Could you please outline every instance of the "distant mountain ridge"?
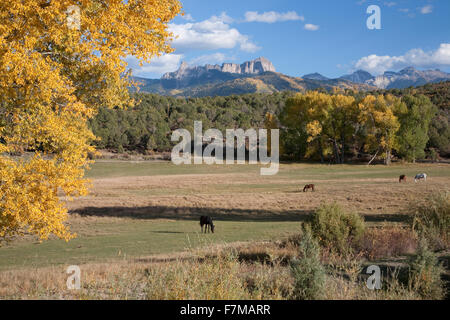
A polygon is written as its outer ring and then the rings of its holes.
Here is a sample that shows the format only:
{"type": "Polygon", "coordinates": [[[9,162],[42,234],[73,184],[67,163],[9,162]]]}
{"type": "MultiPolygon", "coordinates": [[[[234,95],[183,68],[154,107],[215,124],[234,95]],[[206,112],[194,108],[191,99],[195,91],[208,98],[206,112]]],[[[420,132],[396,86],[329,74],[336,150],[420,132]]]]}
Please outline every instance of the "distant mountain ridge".
{"type": "Polygon", "coordinates": [[[356,83],[365,83],[370,80],[374,79],[374,77],[369,73],[363,70],[357,70],[357,71],[351,74],[342,76],[341,79],[343,79],[356,83]]]}
{"type": "Polygon", "coordinates": [[[313,80],[326,81],[331,79],[324,76],[319,73],[311,73],[313,74],[308,74],[303,76],[302,78],[307,79],[313,80]]]}
{"type": "Polygon", "coordinates": [[[345,79],[357,83],[370,85],[382,89],[401,89],[411,87],[415,87],[424,85],[428,83],[436,83],[450,80],[450,73],[443,72],[437,69],[420,71],[412,67],[408,67],[397,72],[391,71],[387,71],[382,75],[374,76],[367,72],[362,70],[359,70],[349,75],[342,76],[341,79],[345,79]]]}
{"type": "Polygon", "coordinates": [[[250,77],[262,74],[266,72],[276,72],[276,70],[272,63],[267,58],[261,57],[254,60],[245,62],[241,64],[228,63],[224,63],[221,65],[212,65],[208,64],[204,66],[190,66],[185,62],[183,62],[177,71],[164,74],[160,79],[162,88],[169,90],[188,90],[193,87],[209,85],[217,83],[221,83],[246,77],[250,77]]]}
{"type": "Polygon", "coordinates": [[[140,91],[164,95],[188,97],[217,96],[262,92],[268,93],[288,90],[292,91],[303,92],[307,90],[315,90],[320,88],[331,91],[334,87],[356,90],[367,90],[403,88],[450,80],[450,74],[437,70],[420,71],[410,67],[404,69],[398,72],[387,71],[382,75],[376,77],[365,71],[359,70],[351,74],[335,79],[328,78],[318,73],[307,74],[300,78],[288,76],[277,72],[272,62],[263,57],[240,64],[230,63],[224,63],[220,65],[190,66],[184,61],[177,71],[164,74],[160,79],[148,79],[135,77],[134,79],[141,83],[140,91]]]}
{"type": "Polygon", "coordinates": [[[276,70],[272,63],[267,59],[263,57],[260,57],[256,59],[251,61],[247,61],[242,64],[226,63],[219,65],[212,65],[208,64],[204,66],[197,66],[191,67],[185,62],[183,62],[178,70],[174,72],[164,74],[161,79],[163,80],[184,79],[190,77],[200,77],[206,73],[213,71],[218,71],[223,73],[227,73],[243,75],[252,75],[261,74],[265,72],[276,72],[276,70]]]}
{"type": "Polygon", "coordinates": [[[241,64],[225,63],[221,65],[189,66],[187,63],[183,62],[177,71],[164,74],[160,79],[147,79],[135,77],[136,81],[141,83],[140,91],[164,95],[186,97],[223,96],[235,94],[255,93],[259,92],[264,93],[270,93],[282,91],[291,91],[302,92],[322,88],[330,91],[335,87],[358,90],[367,90],[372,88],[364,84],[355,84],[346,80],[338,79],[331,80],[324,77],[320,77],[315,79],[306,79],[288,76],[277,72],[273,64],[267,58],[261,57],[254,60],[245,62],[241,64]]]}

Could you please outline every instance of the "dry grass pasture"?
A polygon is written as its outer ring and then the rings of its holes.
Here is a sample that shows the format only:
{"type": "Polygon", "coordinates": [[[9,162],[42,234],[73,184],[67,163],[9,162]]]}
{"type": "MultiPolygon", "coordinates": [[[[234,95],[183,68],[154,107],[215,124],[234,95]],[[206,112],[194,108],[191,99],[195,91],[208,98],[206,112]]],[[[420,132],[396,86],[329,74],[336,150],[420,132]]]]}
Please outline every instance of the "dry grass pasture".
{"type": "MultiPolygon", "coordinates": [[[[421,201],[429,194],[450,190],[450,166],[446,164],[397,164],[390,166],[290,164],[282,164],[278,176],[260,176],[258,166],[178,166],[165,162],[98,161],[88,173],[93,182],[91,195],[67,203],[70,210],[69,226],[79,236],[68,243],[55,239],[40,243],[32,238],[18,239],[0,249],[0,297],[19,298],[41,297],[50,298],[209,298],[204,296],[165,296],[163,292],[148,292],[149,274],[161,274],[163,265],[177,274],[180,261],[199,256],[193,251],[215,247],[256,246],[264,249],[298,232],[301,222],[322,203],[337,202],[345,208],[360,213],[369,226],[389,225],[400,226],[405,224],[411,203],[421,201]],[[89,270],[85,276],[89,290],[76,294],[65,292],[65,268],[70,265],[80,265],[83,270],[89,270]],[[197,219],[202,215],[212,215],[216,224],[216,234],[201,235],[197,219]],[[430,178],[425,182],[414,183],[414,176],[425,171],[430,178]],[[312,183],[316,184],[316,192],[302,193],[303,185],[312,183]],[[113,283],[122,282],[127,283],[117,293],[113,283]],[[407,175],[409,181],[400,184],[398,179],[401,174],[407,175]]],[[[245,268],[236,274],[260,273],[261,285],[276,282],[277,291],[267,297],[259,291],[243,296],[236,287],[236,296],[225,296],[218,293],[212,298],[283,298],[284,284],[289,283],[280,278],[272,279],[273,273],[265,266],[235,266],[230,263],[229,268],[245,268]]],[[[353,286],[353,295],[338,294],[333,298],[383,298],[383,296],[374,296],[353,286]]],[[[335,278],[329,285],[339,287],[335,278]]],[[[404,298],[418,298],[402,295],[399,290],[398,295],[404,298]]],[[[280,274],[287,277],[285,267],[280,274]]]]}

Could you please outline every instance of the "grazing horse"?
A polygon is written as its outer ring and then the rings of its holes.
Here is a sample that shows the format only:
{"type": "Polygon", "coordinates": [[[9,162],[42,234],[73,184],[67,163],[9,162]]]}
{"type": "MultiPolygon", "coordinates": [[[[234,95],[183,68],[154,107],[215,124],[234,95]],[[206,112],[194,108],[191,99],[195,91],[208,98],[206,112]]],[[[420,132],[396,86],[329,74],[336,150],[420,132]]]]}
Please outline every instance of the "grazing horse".
{"type": "Polygon", "coordinates": [[[308,184],[310,185],[306,185],[303,190],[303,192],[306,192],[311,189],[313,193],[315,190],[315,185],[313,184],[308,184]]]}
{"type": "Polygon", "coordinates": [[[399,183],[406,182],[407,182],[407,178],[406,175],[401,175],[399,178],[399,183]]]}
{"type": "Polygon", "coordinates": [[[200,219],[200,224],[202,232],[203,233],[203,226],[205,226],[205,231],[204,233],[207,233],[207,230],[212,232],[213,234],[215,227],[212,218],[208,216],[201,216],[200,219]]]}
{"type": "Polygon", "coordinates": [[[415,177],[415,181],[416,183],[421,180],[422,180],[426,181],[427,179],[427,174],[425,173],[421,173],[423,174],[417,174],[415,177]]]}

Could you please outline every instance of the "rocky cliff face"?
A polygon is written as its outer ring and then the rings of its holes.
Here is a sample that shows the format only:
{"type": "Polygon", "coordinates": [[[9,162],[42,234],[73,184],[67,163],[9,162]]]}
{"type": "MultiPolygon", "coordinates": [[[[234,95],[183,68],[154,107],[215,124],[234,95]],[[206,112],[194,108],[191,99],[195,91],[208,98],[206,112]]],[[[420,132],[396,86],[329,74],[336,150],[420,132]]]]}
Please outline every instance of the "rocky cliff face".
{"type": "Polygon", "coordinates": [[[268,59],[261,57],[254,60],[245,62],[243,64],[225,63],[221,65],[210,65],[190,67],[187,63],[183,62],[178,70],[174,72],[164,74],[162,78],[164,80],[182,80],[188,78],[199,78],[212,71],[235,74],[238,75],[256,75],[261,74],[265,72],[276,72],[276,70],[272,63],[268,59]]]}

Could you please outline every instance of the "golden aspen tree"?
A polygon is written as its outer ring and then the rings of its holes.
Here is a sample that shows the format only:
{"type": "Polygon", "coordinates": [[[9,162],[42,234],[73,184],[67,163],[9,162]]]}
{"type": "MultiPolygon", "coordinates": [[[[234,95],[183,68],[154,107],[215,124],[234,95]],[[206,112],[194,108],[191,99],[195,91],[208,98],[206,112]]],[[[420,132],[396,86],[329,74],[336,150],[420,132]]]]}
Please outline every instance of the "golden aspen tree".
{"type": "Polygon", "coordinates": [[[396,134],[400,127],[399,121],[397,115],[407,108],[401,101],[400,99],[390,95],[383,96],[383,95],[376,96],[368,95],[359,104],[359,120],[365,128],[366,133],[365,146],[366,151],[369,152],[375,153],[369,164],[381,153],[381,155],[386,165],[390,165],[392,152],[396,145],[396,134]]]}
{"type": "Polygon", "coordinates": [[[84,172],[89,166],[88,153],[93,152],[90,142],[95,138],[87,126],[87,120],[94,115],[100,106],[125,106],[131,103],[128,89],[131,81],[124,58],[131,55],[136,57],[142,62],[149,62],[153,57],[172,52],[169,41],[174,37],[168,30],[168,23],[182,10],[178,0],[29,0],[25,1],[0,1],[0,237],[0,241],[26,233],[37,235],[42,241],[53,235],[68,240],[74,236],[65,224],[68,210],[58,196],[74,197],[87,194],[88,180],[84,179],[84,172]],[[78,10],[79,15],[74,17],[70,8],[78,10]]]}
{"type": "Polygon", "coordinates": [[[297,132],[299,136],[305,136],[307,147],[305,153],[305,157],[308,158],[318,154],[322,160],[329,152],[326,139],[323,135],[323,121],[328,115],[327,111],[331,100],[328,94],[315,91],[310,91],[304,94],[298,93],[293,97],[288,99],[286,103],[286,107],[281,116],[281,122],[286,127],[297,132]]]}
{"type": "Polygon", "coordinates": [[[306,129],[308,146],[306,156],[310,157],[312,155],[317,152],[320,156],[322,160],[323,156],[327,156],[333,152],[327,134],[332,100],[329,94],[314,91],[306,93],[306,110],[305,114],[307,123],[306,124],[306,129]]]}
{"type": "Polygon", "coordinates": [[[344,163],[345,143],[351,140],[355,128],[356,114],[355,100],[352,96],[348,96],[340,94],[331,95],[314,91],[303,94],[299,94],[287,101],[286,114],[284,124],[291,127],[300,126],[306,131],[308,147],[305,155],[309,157],[315,154],[319,154],[322,160],[324,156],[332,154],[336,163],[344,163]]]}
{"type": "Polygon", "coordinates": [[[328,118],[329,124],[329,138],[332,142],[335,150],[335,154],[336,162],[341,164],[345,162],[345,155],[347,144],[354,139],[354,136],[357,130],[357,118],[358,112],[354,97],[341,94],[336,94],[331,97],[332,102],[331,105],[330,117],[328,118]]]}

